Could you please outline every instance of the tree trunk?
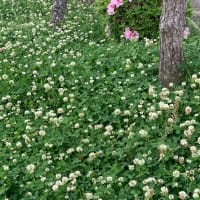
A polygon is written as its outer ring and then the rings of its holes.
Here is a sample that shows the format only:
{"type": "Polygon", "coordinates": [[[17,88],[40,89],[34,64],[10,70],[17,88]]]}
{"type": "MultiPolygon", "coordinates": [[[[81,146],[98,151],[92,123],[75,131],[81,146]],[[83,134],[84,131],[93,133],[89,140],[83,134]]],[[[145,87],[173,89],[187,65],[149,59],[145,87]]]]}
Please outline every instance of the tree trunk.
{"type": "Polygon", "coordinates": [[[67,0],[54,0],[52,11],[52,16],[50,22],[53,26],[58,26],[60,23],[64,18],[66,10],[67,4],[67,0]]]}
{"type": "Polygon", "coordinates": [[[171,83],[179,83],[183,80],[182,79],[184,76],[183,72],[178,69],[177,67],[183,60],[183,52],[182,43],[186,17],[186,0],[163,0],[163,8],[160,23],[160,50],[159,54],[160,58],[159,79],[161,83],[164,87],[168,87],[170,82],[171,83]]]}

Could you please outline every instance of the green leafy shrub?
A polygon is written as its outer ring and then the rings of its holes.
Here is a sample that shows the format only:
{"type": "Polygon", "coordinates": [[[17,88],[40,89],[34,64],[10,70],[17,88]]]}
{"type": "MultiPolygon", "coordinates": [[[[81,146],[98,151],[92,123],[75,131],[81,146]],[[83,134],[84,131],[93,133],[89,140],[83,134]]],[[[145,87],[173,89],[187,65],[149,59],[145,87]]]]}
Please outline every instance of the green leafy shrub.
{"type": "MultiPolygon", "coordinates": [[[[139,32],[141,38],[147,37],[148,38],[157,38],[159,33],[158,31],[159,29],[159,24],[162,7],[162,1],[158,0],[132,0],[134,1],[130,2],[127,0],[122,1],[123,5],[115,9],[115,14],[111,15],[108,15],[107,10],[107,8],[110,2],[110,0],[97,0],[96,6],[99,13],[104,17],[106,24],[109,24],[110,31],[113,35],[114,37],[119,39],[120,37],[123,33],[125,29],[125,27],[130,27],[131,30],[134,30],[139,32]]],[[[191,17],[191,6],[188,6],[188,10],[187,13],[188,17],[191,17]]]]}

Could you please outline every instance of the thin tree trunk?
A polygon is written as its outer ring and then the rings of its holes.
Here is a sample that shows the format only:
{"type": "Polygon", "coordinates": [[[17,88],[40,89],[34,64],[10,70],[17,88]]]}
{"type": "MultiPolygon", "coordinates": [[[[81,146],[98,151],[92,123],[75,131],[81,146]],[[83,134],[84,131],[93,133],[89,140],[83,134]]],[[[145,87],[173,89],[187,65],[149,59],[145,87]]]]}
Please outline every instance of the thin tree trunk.
{"type": "Polygon", "coordinates": [[[171,83],[179,83],[181,82],[184,75],[177,67],[183,60],[183,50],[182,45],[184,26],[185,28],[186,4],[186,0],[163,0],[163,9],[160,22],[160,51],[159,53],[160,59],[159,78],[161,83],[164,87],[168,87],[170,82],[171,83]]]}
{"type": "Polygon", "coordinates": [[[58,26],[60,23],[64,18],[66,10],[67,4],[67,0],[54,0],[52,11],[52,16],[50,22],[53,26],[58,26]]]}

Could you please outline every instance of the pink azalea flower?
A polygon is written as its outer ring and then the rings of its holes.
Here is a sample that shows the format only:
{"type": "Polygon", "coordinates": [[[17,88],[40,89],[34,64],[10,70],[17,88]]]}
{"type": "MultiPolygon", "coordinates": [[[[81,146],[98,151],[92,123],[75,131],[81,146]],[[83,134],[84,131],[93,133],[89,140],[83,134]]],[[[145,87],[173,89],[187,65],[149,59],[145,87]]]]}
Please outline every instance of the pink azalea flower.
{"type": "Polygon", "coordinates": [[[183,33],[183,38],[186,39],[188,38],[190,34],[189,27],[185,27],[183,33]]]}
{"type": "Polygon", "coordinates": [[[124,36],[126,39],[131,40],[132,34],[132,32],[131,32],[129,27],[126,27],[125,29],[124,36]]]}
{"type": "Polygon", "coordinates": [[[132,32],[132,40],[133,40],[137,41],[139,38],[139,33],[137,31],[133,31],[135,32],[132,32]]]}
{"type": "Polygon", "coordinates": [[[107,8],[107,11],[108,15],[114,15],[115,13],[115,4],[114,4],[111,2],[110,2],[107,8]]]}
{"type": "Polygon", "coordinates": [[[122,0],[111,0],[111,4],[112,2],[117,8],[121,6],[122,4],[123,6],[123,4],[122,0]]]}
{"type": "Polygon", "coordinates": [[[114,15],[115,13],[115,5],[111,3],[108,5],[107,11],[108,15],[114,15]]]}
{"type": "Polygon", "coordinates": [[[127,27],[125,28],[124,37],[128,40],[133,40],[137,41],[139,38],[139,33],[136,31],[132,32],[129,27],[127,27]]]}

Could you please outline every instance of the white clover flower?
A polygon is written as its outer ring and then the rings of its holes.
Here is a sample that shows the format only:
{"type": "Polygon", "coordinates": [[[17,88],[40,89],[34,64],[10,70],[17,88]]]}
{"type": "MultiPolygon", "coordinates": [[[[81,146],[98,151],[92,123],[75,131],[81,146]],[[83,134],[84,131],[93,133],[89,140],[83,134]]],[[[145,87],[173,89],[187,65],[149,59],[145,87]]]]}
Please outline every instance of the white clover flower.
{"type": "Polygon", "coordinates": [[[34,164],[29,164],[29,166],[28,164],[26,168],[28,172],[32,174],[33,172],[34,174],[35,166],[34,164]]]}
{"type": "Polygon", "coordinates": [[[36,119],[42,116],[42,111],[40,110],[36,111],[34,113],[36,119]]]}
{"type": "Polygon", "coordinates": [[[169,90],[166,88],[162,88],[162,90],[160,94],[160,98],[162,99],[166,99],[169,94],[169,90]]]}
{"type": "Polygon", "coordinates": [[[75,95],[71,93],[72,94],[69,94],[70,99],[74,99],[75,97],[75,95]]]}
{"type": "Polygon", "coordinates": [[[62,185],[62,182],[59,180],[55,182],[55,185],[59,186],[58,187],[62,185]]]}
{"type": "Polygon", "coordinates": [[[63,96],[63,95],[65,91],[65,89],[61,88],[59,88],[58,91],[59,95],[62,96],[63,96]]]}
{"type": "Polygon", "coordinates": [[[196,188],[195,190],[194,188],[194,193],[200,193],[200,188],[196,188]]]}
{"type": "Polygon", "coordinates": [[[165,196],[168,194],[168,188],[166,187],[161,187],[161,192],[160,193],[165,196]]]}
{"type": "Polygon", "coordinates": [[[169,109],[169,105],[163,102],[159,102],[159,106],[160,110],[168,110],[169,109]]]}
{"type": "Polygon", "coordinates": [[[81,173],[78,169],[76,172],[75,170],[75,174],[77,177],[81,176],[81,173]]]}
{"type": "Polygon", "coordinates": [[[191,88],[196,88],[196,84],[194,82],[192,85],[191,83],[191,88]]]}
{"type": "Polygon", "coordinates": [[[70,154],[74,152],[74,148],[69,148],[66,152],[68,153],[66,154],[70,154]]]}
{"type": "Polygon", "coordinates": [[[47,83],[45,83],[44,86],[45,92],[47,92],[53,87],[47,83]]]}
{"type": "Polygon", "coordinates": [[[63,108],[58,108],[57,111],[58,115],[59,114],[65,113],[64,112],[63,108]]]}
{"type": "Polygon", "coordinates": [[[187,115],[191,113],[192,112],[192,108],[189,106],[188,105],[185,109],[185,114],[187,115]]]}
{"type": "Polygon", "coordinates": [[[69,176],[70,181],[71,180],[76,179],[76,177],[77,177],[75,173],[70,173],[69,176]]]}
{"type": "Polygon", "coordinates": [[[108,125],[105,127],[106,131],[111,132],[113,129],[112,125],[108,125]]]}
{"type": "Polygon", "coordinates": [[[127,97],[123,96],[121,98],[122,101],[126,100],[126,98],[127,97]]]}
{"type": "Polygon", "coordinates": [[[133,160],[134,164],[136,165],[140,165],[141,166],[145,164],[145,160],[143,159],[139,159],[137,158],[133,160]]]}
{"type": "Polygon", "coordinates": [[[162,179],[158,179],[158,183],[163,184],[164,182],[164,180],[162,179]]]}
{"type": "Polygon", "coordinates": [[[180,191],[179,194],[179,199],[181,200],[185,200],[188,196],[186,192],[184,191],[180,191]]]}
{"type": "Polygon", "coordinates": [[[56,174],[56,179],[60,179],[61,178],[61,174],[56,174]]]}
{"type": "Polygon", "coordinates": [[[195,131],[195,127],[192,125],[191,124],[188,128],[188,131],[189,129],[192,133],[193,132],[195,131]]]}
{"type": "Polygon", "coordinates": [[[90,140],[86,138],[87,139],[82,139],[82,142],[86,144],[87,144],[91,141],[90,140]]]}
{"type": "Polygon", "coordinates": [[[63,75],[59,76],[58,80],[61,82],[65,82],[63,81],[65,80],[63,76],[61,76],[63,75]]]}
{"type": "Polygon", "coordinates": [[[9,166],[5,165],[3,165],[3,167],[4,171],[8,171],[9,170],[9,166]]]}
{"type": "Polygon", "coordinates": [[[180,164],[183,164],[185,160],[185,158],[183,157],[179,157],[179,159],[178,159],[180,164]]]}
{"type": "Polygon", "coordinates": [[[144,196],[145,194],[145,198],[149,199],[153,197],[154,196],[154,192],[153,188],[149,188],[145,193],[144,196]]]}
{"type": "Polygon", "coordinates": [[[173,200],[174,199],[174,195],[171,194],[167,197],[171,200],[173,200]]]}
{"type": "Polygon", "coordinates": [[[173,124],[174,123],[174,119],[172,118],[168,118],[168,123],[173,124]]]}
{"type": "Polygon", "coordinates": [[[6,147],[11,147],[13,145],[9,142],[7,142],[5,143],[6,147]]]}
{"type": "Polygon", "coordinates": [[[192,79],[197,79],[199,77],[195,74],[193,74],[192,77],[192,79]]]}
{"type": "Polygon", "coordinates": [[[197,151],[197,147],[195,146],[191,146],[190,149],[191,153],[196,153],[197,151]]]}
{"type": "Polygon", "coordinates": [[[138,67],[137,68],[139,69],[143,67],[144,66],[143,63],[138,63],[138,67]]]}
{"type": "Polygon", "coordinates": [[[84,117],[84,113],[82,112],[83,113],[79,113],[79,117],[82,117],[80,118],[84,117]]]}
{"type": "Polygon", "coordinates": [[[151,188],[147,185],[146,185],[142,188],[144,192],[145,191],[146,191],[150,189],[151,188]]]}
{"type": "Polygon", "coordinates": [[[45,136],[46,134],[45,130],[40,130],[38,134],[41,136],[45,136]]]}
{"type": "Polygon", "coordinates": [[[91,176],[93,173],[93,171],[88,171],[87,176],[87,177],[91,177],[91,176]]]}
{"type": "Polygon", "coordinates": [[[43,183],[46,179],[46,177],[41,177],[40,179],[43,183]]]}
{"type": "Polygon", "coordinates": [[[47,157],[44,153],[42,156],[42,160],[46,160],[47,158],[47,157]]]}
{"type": "Polygon", "coordinates": [[[104,134],[104,136],[110,136],[111,134],[111,132],[107,131],[105,131],[104,134]]]}
{"type": "Polygon", "coordinates": [[[117,116],[121,114],[121,110],[120,109],[116,109],[114,112],[115,115],[117,116]]]}
{"type": "Polygon", "coordinates": [[[33,128],[29,125],[27,125],[26,128],[26,130],[31,130],[33,128]]]}
{"type": "Polygon", "coordinates": [[[183,146],[187,146],[188,144],[187,140],[185,139],[181,139],[180,144],[183,146]]]}
{"type": "Polygon", "coordinates": [[[94,152],[90,152],[92,153],[89,153],[89,156],[88,161],[92,161],[96,159],[96,154],[94,152]]]}
{"type": "Polygon", "coordinates": [[[130,180],[132,181],[128,181],[130,182],[128,183],[130,187],[135,187],[137,183],[137,181],[135,180],[130,180]]]}
{"type": "Polygon", "coordinates": [[[153,45],[154,42],[152,42],[154,41],[147,38],[143,38],[145,39],[145,46],[147,47],[153,45]]]}
{"type": "Polygon", "coordinates": [[[68,102],[68,97],[63,97],[63,102],[68,102]]]}
{"type": "Polygon", "coordinates": [[[52,190],[54,191],[57,191],[59,186],[55,184],[52,186],[52,190]]]}
{"type": "Polygon", "coordinates": [[[62,185],[66,184],[69,180],[68,177],[62,177],[62,185]]]}
{"type": "Polygon", "coordinates": [[[158,117],[159,116],[157,112],[149,112],[149,119],[152,120],[156,120],[158,117]]]}
{"type": "Polygon", "coordinates": [[[94,196],[92,195],[94,194],[87,192],[89,193],[85,193],[85,196],[87,200],[92,200],[94,196]]]}
{"type": "Polygon", "coordinates": [[[172,174],[173,176],[173,177],[177,178],[180,177],[180,172],[178,170],[174,170],[172,174]]]}
{"type": "Polygon", "coordinates": [[[112,182],[113,178],[111,176],[107,176],[109,177],[106,177],[106,181],[108,182],[112,182]]]}
{"type": "Polygon", "coordinates": [[[123,182],[124,181],[124,177],[119,177],[118,180],[119,182],[123,182]]]}
{"type": "Polygon", "coordinates": [[[134,169],[134,165],[128,165],[128,169],[131,171],[135,170],[134,169]]]}
{"type": "Polygon", "coordinates": [[[7,74],[3,74],[2,77],[3,81],[4,80],[8,79],[8,75],[7,74]]]}
{"type": "Polygon", "coordinates": [[[125,123],[129,122],[129,120],[130,119],[126,118],[123,120],[125,123]]]}
{"type": "Polygon", "coordinates": [[[146,137],[148,134],[146,130],[143,129],[139,131],[139,135],[142,137],[146,137]]]}
{"type": "Polygon", "coordinates": [[[21,148],[22,147],[22,143],[18,141],[16,144],[17,149],[18,148],[21,148]]]}
{"type": "Polygon", "coordinates": [[[148,177],[148,178],[143,180],[143,183],[146,184],[152,182],[156,183],[157,182],[155,178],[153,177],[148,177]]]}
{"type": "Polygon", "coordinates": [[[200,198],[199,193],[194,192],[192,196],[194,199],[199,199],[200,198]]]}
{"type": "Polygon", "coordinates": [[[74,126],[75,129],[76,127],[76,129],[80,128],[80,124],[78,123],[77,122],[74,126]]]}
{"type": "Polygon", "coordinates": [[[76,150],[78,152],[82,152],[83,150],[83,148],[81,147],[77,147],[76,150]]]}
{"type": "Polygon", "coordinates": [[[168,147],[168,146],[164,144],[160,144],[162,145],[159,145],[158,149],[162,152],[163,152],[167,151],[168,147]]]}
{"type": "Polygon", "coordinates": [[[76,64],[76,62],[72,61],[71,63],[70,61],[70,66],[75,66],[76,64]]]}
{"type": "Polygon", "coordinates": [[[130,116],[130,111],[129,110],[125,110],[124,113],[125,116],[130,116]]]}

